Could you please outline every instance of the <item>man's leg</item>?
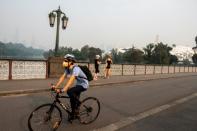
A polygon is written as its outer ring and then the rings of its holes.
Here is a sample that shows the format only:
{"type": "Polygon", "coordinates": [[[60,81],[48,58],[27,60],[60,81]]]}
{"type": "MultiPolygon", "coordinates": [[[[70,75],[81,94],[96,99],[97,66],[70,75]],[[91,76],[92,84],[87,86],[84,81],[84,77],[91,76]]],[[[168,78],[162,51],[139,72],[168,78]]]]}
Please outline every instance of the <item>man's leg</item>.
{"type": "Polygon", "coordinates": [[[71,114],[73,118],[75,114],[75,111],[78,107],[80,103],[79,102],[80,93],[83,91],[87,90],[85,89],[81,86],[75,86],[77,87],[73,87],[67,91],[67,93],[70,98],[70,102],[72,110],[72,114],[71,114]]]}

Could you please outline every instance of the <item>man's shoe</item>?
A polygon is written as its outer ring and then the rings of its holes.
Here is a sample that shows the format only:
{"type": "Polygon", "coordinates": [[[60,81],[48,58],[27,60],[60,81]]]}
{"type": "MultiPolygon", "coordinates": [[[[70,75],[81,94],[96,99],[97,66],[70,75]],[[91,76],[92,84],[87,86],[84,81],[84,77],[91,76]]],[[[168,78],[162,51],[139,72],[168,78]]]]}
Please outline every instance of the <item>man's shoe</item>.
{"type": "Polygon", "coordinates": [[[69,121],[72,125],[72,121],[74,120],[74,115],[69,115],[68,118],[68,123],[69,121]]]}

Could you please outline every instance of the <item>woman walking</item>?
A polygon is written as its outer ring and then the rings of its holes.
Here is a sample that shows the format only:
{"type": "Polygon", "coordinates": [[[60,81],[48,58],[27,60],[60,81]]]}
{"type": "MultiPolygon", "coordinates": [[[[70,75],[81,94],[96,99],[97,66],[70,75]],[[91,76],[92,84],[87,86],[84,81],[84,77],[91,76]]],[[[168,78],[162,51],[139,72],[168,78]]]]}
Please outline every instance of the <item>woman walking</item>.
{"type": "Polygon", "coordinates": [[[105,74],[105,78],[109,79],[110,73],[111,75],[111,69],[110,71],[111,66],[112,62],[113,64],[111,56],[109,54],[108,57],[106,60],[106,65],[105,74]]]}

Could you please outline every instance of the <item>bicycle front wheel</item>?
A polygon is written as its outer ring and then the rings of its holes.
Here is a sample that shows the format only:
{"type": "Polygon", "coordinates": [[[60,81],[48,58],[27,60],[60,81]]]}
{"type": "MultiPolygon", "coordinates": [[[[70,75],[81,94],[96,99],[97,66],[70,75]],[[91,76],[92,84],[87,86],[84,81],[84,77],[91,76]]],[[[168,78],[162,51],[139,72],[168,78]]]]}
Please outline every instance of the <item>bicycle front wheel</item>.
{"type": "Polygon", "coordinates": [[[60,110],[56,105],[50,104],[45,104],[43,105],[42,105],[36,108],[30,115],[28,119],[28,127],[30,131],[55,131],[59,126],[61,122],[62,118],[62,114],[60,110]]]}
{"type": "Polygon", "coordinates": [[[89,97],[85,99],[81,102],[79,109],[79,117],[80,123],[84,124],[88,124],[96,120],[100,112],[100,103],[97,98],[91,97],[89,97]]]}

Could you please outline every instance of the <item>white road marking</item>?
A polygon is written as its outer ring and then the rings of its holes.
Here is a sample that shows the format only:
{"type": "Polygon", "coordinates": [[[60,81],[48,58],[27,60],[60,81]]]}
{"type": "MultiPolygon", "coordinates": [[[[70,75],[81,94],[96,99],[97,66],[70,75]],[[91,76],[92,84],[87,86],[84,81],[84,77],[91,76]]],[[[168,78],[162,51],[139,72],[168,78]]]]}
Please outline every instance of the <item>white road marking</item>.
{"type": "Polygon", "coordinates": [[[194,93],[190,95],[174,101],[170,103],[166,104],[163,105],[149,110],[138,114],[134,116],[132,116],[126,117],[114,123],[108,125],[101,128],[95,129],[92,131],[114,131],[124,127],[140,120],[153,115],[160,112],[170,108],[179,104],[181,104],[190,100],[196,97],[197,97],[197,92],[195,93],[194,93]]]}

